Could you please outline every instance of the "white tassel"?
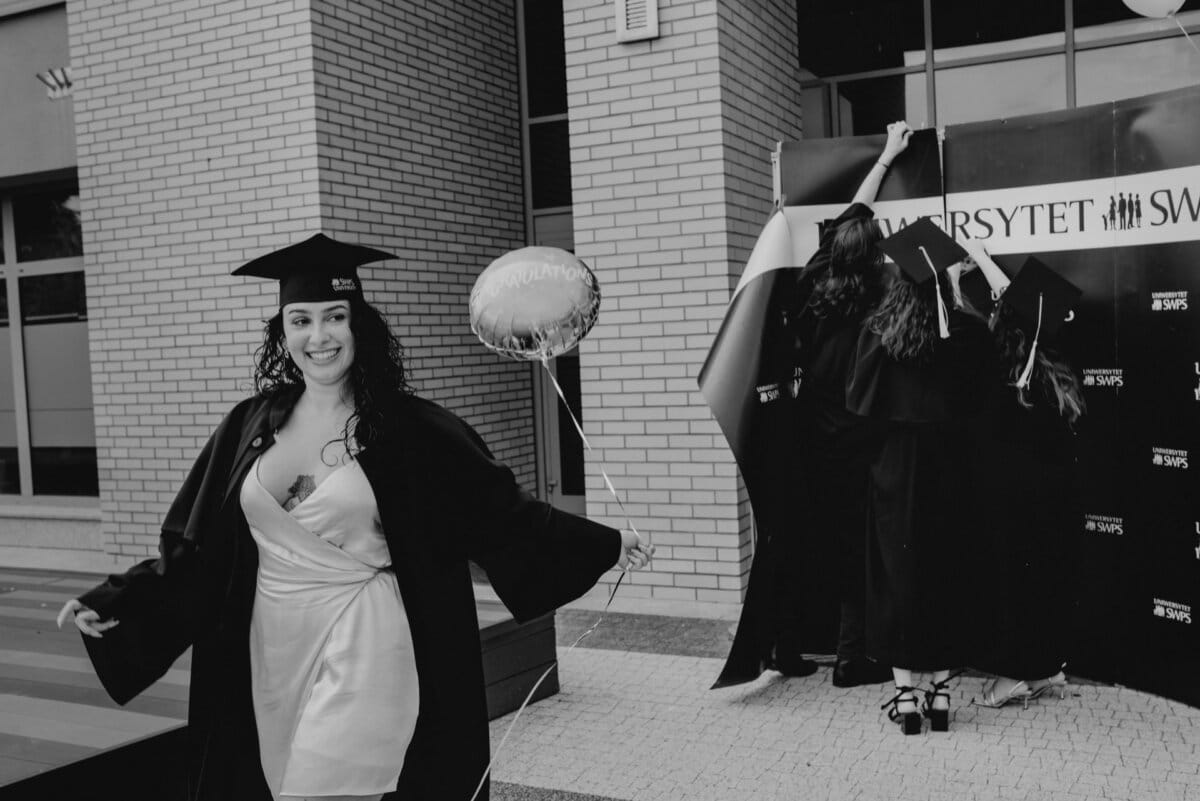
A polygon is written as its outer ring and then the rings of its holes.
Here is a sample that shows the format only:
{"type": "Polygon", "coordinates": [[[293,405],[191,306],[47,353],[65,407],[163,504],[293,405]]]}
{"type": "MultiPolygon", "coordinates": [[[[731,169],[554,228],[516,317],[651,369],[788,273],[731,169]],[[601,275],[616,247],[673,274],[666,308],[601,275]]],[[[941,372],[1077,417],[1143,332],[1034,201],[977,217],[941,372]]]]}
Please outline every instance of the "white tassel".
{"type": "Polygon", "coordinates": [[[924,246],[918,246],[933,274],[935,289],[935,295],[938,312],[939,336],[943,339],[948,339],[950,335],[948,324],[948,313],[940,291],[940,285],[937,271],[932,262],[924,246]]]}
{"type": "Polygon", "coordinates": [[[1030,382],[1035,360],[1042,322],[1043,306],[1043,295],[1039,292],[1038,303],[1038,312],[1037,323],[1027,362],[1016,384],[1017,389],[1023,389],[1028,386],[1030,382]]]}

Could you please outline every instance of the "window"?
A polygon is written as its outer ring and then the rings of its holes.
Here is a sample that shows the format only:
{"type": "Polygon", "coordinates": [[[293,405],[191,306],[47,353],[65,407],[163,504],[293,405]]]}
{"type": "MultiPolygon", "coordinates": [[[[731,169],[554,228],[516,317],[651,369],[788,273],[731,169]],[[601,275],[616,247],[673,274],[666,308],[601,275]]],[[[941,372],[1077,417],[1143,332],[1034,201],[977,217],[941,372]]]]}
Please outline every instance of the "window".
{"type": "MultiPolygon", "coordinates": [[[[883,132],[886,123],[903,117],[918,127],[938,126],[1048,111],[1173,89],[1193,83],[1200,61],[1174,21],[1141,18],[1118,0],[1012,0],[963,3],[959,0],[932,0],[829,3],[798,0],[801,66],[810,77],[800,83],[806,138],[883,132]]],[[[1200,0],[1186,0],[1176,19],[1192,34],[1200,33],[1200,0]]]]}
{"type": "Polygon", "coordinates": [[[0,494],[97,496],[98,482],[87,331],[87,303],[83,273],[79,201],[74,181],[15,190],[0,197],[3,260],[0,264],[0,459],[0,494]]]}
{"type": "MultiPolygon", "coordinates": [[[[524,152],[526,239],[528,244],[574,250],[571,165],[565,54],[563,0],[517,0],[521,47],[524,152]]],[[[582,512],[584,505],[584,452],[567,408],[547,393],[544,385],[539,392],[543,411],[539,415],[539,479],[551,501],[571,511],[582,512]]],[[[582,417],[579,355],[576,351],[555,358],[554,369],[565,398],[577,416],[582,417]]]]}

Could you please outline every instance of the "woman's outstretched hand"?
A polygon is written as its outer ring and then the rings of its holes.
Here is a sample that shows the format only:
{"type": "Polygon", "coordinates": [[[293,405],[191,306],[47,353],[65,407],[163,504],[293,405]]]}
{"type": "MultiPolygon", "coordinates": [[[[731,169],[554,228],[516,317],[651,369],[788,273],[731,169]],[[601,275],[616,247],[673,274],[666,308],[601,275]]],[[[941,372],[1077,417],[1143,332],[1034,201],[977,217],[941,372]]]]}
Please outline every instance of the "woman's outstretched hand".
{"type": "Polygon", "coordinates": [[[57,617],[57,624],[60,629],[69,615],[73,615],[73,620],[77,628],[85,635],[97,638],[103,637],[103,632],[118,625],[119,621],[115,620],[101,621],[99,613],[84,606],[76,599],[72,599],[65,604],[57,617]]]}
{"type": "Polygon", "coordinates": [[[634,570],[642,568],[648,565],[655,551],[654,546],[643,544],[639,536],[634,532],[621,530],[621,537],[622,551],[617,563],[616,567],[623,570],[634,570]]]}
{"type": "Polygon", "coordinates": [[[887,125],[887,141],[884,148],[881,160],[890,165],[895,158],[907,148],[909,140],[913,132],[906,122],[901,120],[887,125]]]}

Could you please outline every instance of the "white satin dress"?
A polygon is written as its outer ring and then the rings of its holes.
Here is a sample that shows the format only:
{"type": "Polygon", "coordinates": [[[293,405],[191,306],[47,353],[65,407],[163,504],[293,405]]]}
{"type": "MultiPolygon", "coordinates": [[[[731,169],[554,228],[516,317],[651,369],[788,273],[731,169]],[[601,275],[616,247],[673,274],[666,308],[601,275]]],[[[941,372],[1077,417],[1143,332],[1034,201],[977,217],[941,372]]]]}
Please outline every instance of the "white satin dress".
{"type": "Polygon", "coordinates": [[[250,639],[253,699],[263,771],[273,797],[378,794],[394,791],[418,717],[418,683],[411,635],[395,575],[386,569],[391,559],[381,528],[374,494],[357,461],[351,461],[334,471],[290,512],[283,509],[259,481],[257,461],[243,483],[239,500],[260,554],[250,639]]]}

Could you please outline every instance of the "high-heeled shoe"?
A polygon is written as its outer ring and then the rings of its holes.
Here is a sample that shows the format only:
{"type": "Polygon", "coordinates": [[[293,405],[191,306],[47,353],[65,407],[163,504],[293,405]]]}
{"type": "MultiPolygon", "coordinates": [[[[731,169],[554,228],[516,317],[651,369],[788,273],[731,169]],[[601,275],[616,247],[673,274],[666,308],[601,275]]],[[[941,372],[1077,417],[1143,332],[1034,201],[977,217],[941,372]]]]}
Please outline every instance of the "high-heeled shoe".
{"type": "Polygon", "coordinates": [[[1056,693],[1061,701],[1065,696],[1065,692],[1067,681],[1064,673],[1061,671],[1055,675],[1044,680],[1045,683],[1031,688],[1029,699],[1032,700],[1039,698],[1044,694],[1048,692],[1056,693]]]}
{"type": "Polygon", "coordinates": [[[1021,703],[1026,710],[1029,702],[1034,696],[1025,681],[1018,681],[1005,692],[997,696],[996,689],[999,679],[992,679],[983,686],[982,698],[972,698],[972,704],[993,708],[1000,708],[1013,703],[1021,703]]]}
{"type": "Polygon", "coordinates": [[[892,707],[888,711],[888,719],[900,725],[905,735],[919,734],[921,730],[921,714],[917,710],[916,700],[914,694],[916,687],[896,685],[897,694],[893,698],[881,705],[881,709],[892,707]],[[902,703],[912,703],[912,711],[901,712],[898,706],[902,703]]]}
{"type": "Polygon", "coordinates": [[[949,694],[945,691],[953,677],[953,676],[939,682],[932,682],[930,690],[923,690],[925,695],[922,712],[924,716],[930,720],[930,731],[948,732],[949,709],[938,709],[933,706],[934,701],[938,696],[946,698],[949,705],[949,694]]]}

